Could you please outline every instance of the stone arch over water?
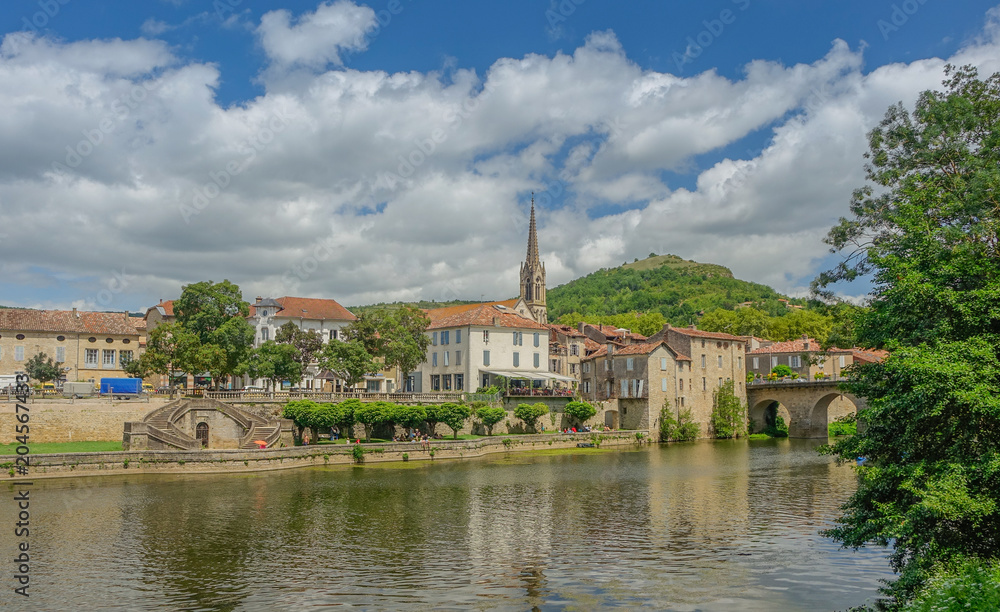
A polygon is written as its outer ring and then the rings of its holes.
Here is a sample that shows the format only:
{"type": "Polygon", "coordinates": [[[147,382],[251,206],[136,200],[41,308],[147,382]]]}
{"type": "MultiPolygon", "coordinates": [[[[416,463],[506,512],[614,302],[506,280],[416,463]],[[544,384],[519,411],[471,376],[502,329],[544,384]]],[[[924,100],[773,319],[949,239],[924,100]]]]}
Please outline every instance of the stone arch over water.
{"type": "Polygon", "coordinates": [[[784,420],[786,425],[791,429],[793,419],[792,414],[786,406],[778,400],[769,398],[757,401],[750,410],[749,415],[753,425],[751,433],[758,433],[763,431],[767,427],[774,424],[778,415],[784,420]]]}

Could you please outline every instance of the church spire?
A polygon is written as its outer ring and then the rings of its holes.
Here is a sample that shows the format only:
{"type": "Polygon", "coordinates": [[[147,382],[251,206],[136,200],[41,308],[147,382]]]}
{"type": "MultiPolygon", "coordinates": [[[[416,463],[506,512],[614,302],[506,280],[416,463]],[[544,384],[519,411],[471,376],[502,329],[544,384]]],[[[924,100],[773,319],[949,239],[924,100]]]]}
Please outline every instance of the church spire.
{"type": "Polygon", "coordinates": [[[526,261],[529,264],[538,264],[539,262],[538,244],[537,240],[535,214],[533,191],[532,193],[529,232],[526,261]]]}

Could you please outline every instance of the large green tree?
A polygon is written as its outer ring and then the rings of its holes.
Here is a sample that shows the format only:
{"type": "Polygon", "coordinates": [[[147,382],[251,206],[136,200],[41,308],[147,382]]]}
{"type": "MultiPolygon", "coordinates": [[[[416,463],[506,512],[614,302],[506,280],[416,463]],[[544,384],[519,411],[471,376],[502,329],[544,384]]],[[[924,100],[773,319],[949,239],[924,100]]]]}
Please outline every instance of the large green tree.
{"type": "Polygon", "coordinates": [[[288,381],[293,385],[302,379],[302,367],[297,358],[297,350],[293,345],[280,343],[270,340],[263,343],[253,354],[248,367],[248,374],[253,378],[261,378],[270,381],[272,390],[276,390],[279,381],[288,381]]]}
{"type": "Polygon", "coordinates": [[[936,566],[960,555],[996,560],[1000,554],[1000,244],[1000,74],[981,81],[974,69],[948,67],[944,91],[924,91],[911,113],[901,105],[891,106],[881,124],[870,133],[866,185],[854,193],[850,218],[842,219],[826,238],[834,250],[848,253],[843,263],[815,280],[816,290],[827,293],[834,282],[869,277],[874,285],[869,310],[858,315],[853,328],[860,344],[891,349],[885,362],[855,368],[847,388],[869,402],[858,418],[866,424],[861,433],[837,443],[833,451],[846,461],[865,456],[858,488],[829,535],[850,548],[873,544],[893,547],[889,560],[900,577],[886,588],[884,607],[896,607],[908,600],[936,566]]]}
{"type": "Polygon", "coordinates": [[[295,346],[299,353],[297,359],[302,365],[303,371],[316,360],[318,355],[324,347],[323,337],[315,330],[302,330],[291,321],[282,325],[275,334],[275,340],[280,343],[286,343],[295,346]]]}
{"type": "Polygon", "coordinates": [[[246,318],[249,313],[249,304],[243,300],[239,287],[225,279],[223,282],[203,281],[183,287],[181,296],[174,303],[174,311],[176,318],[184,327],[197,335],[204,344],[211,343],[213,333],[234,317],[246,318]]]}
{"type": "MultiPolygon", "coordinates": [[[[426,352],[431,340],[425,332],[429,324],[428,316],[420,309],[409,306],[403,306],[398,308],[372,310],[364,312],[346,328],[345,332],[349,339],[360,341],[371,356],[382,359],[382,363],[387,367],[398,367],[401,378],[425,360],[426,352]]],[[[401,380],[397,380],[397,389],[401,384],[401,380]]]]}
{"type": "Polygon", "coordinates": [[[58,378],[61,374],[61,368],[55,364],[54,360],[46,355],[43,351],[28,359],[25,365],[25,370],[30,378],[43,383],[52,381],[58,378]]]}
{"type": "Polygon", "coordinates": [[[331,371],[349,387],[353,386],[362,381],[366,374],[378,371],[381,367],[367,351],[363,342],[353,339],[342,341],[331,341],[324,346],[317,356],[320,369],[326,369],[331,371]]]}

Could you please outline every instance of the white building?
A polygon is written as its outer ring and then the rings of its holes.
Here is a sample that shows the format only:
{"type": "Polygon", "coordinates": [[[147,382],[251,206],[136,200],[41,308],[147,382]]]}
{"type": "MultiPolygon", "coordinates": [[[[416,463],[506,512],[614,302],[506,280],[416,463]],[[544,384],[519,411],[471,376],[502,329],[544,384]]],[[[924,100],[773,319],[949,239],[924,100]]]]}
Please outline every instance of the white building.
{"type": "MultiPolygon", "coordinates": [[[[301,330],[315,330],[325,342],[341,340],[343,336],[342,329],[358,318],[333,299],[323,299],[292,297],[285,296],[278,298],[256,298],[255,303],[251,305],[248,320],[255,329],[255,346],[259,346],[264,342],[275,339],[278,329],[290,321],[301,330]]],[[[314,365],[307,368],[300,386],[306,389],[321,389],[324,381],[318,377],[320,373],[314,365]]]]}
{"type": "Polygon", "coordinates": [[[557,378],[548,371],[549,347],[549,331],[547,327],[517,313],[504,303],[484,303],[443,308],[426,311],[431,320],[426,332],[431,339],[425,361],[418,370],[409,374],[407,381],[408,389],[417,392],[473,391],[477,388],[495,384],[499,376],[521,381],[537,381],[534,385],[557,378]]]}

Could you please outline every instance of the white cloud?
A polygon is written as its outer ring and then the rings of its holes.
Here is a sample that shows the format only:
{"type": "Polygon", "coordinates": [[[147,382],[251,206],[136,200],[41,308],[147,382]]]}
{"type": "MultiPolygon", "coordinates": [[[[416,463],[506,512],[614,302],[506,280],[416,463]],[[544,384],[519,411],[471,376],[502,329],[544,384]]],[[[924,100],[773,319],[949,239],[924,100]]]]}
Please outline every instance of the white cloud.
{"type": "Polygon", "coordinates": [[[286,293],[332,297],[349,304],[398,299],[500,298],[514,296],[526,238],[528,192],[538,194],[540,243],[550,286],[655,251],[730,266],[738,276],[796,292],[827,251],[820,239],[848,207],[851,191],[862,184],[866,132],[899,100],[911,105],[918,91],[939,87],[945,62],[977,64],[987,74],[1000,69],[995,25],[952,57],[889,65],[864,73],[862,53],[838,41],[812,64],[750,63],[740,79],[727,79],[711,71],[685,78],[643,69],[628,59],[613,33],[596,33],[571,53],[498,59],[484,75],[460,69],[439,73],[324,70],[358,45],[372,22],[369,9],[340,1],[294,19],[284,10],[266,14],[257,30],[271,63],[263,96],[224,108],[214,98],[221,75],[213,65],[179,61],[162,42],[142,39],[70,43],[12,33],[0,45],[0,138],[6,145],[0,152],[0,272],[9,285],[51,288],[67,282],[71,295],[62,305],[94,296],[124,263],[135,280],[111,307],[143,307],[178,294],[182,284],[207,279],[237,281],[248,296],[286,293]],[[764,150],[692,170],[692,159],[766,129],[771,136],[764,150]],[[670,171],[696,173],[690,189],[665,184],[661,176],[670,171]],[[69,172],[52,172],[56,161],[69,172]]]}
{"type": "Polygon", "coordinates": [[[257,32],[265,52],[271,61],[282,66],[300,65],[315,68],[321,68],[329,64],[342,65],[341,54],[345,51],[362,51],[368,46],[365,35],[377,25],[375,13],[370,7],[356,5],[348,0],[339,0],[332,3],[321,3],[314,12],[303,14],[293,21],[291,14],[285,9],[272,11],[264,14],[257,32]]]}

